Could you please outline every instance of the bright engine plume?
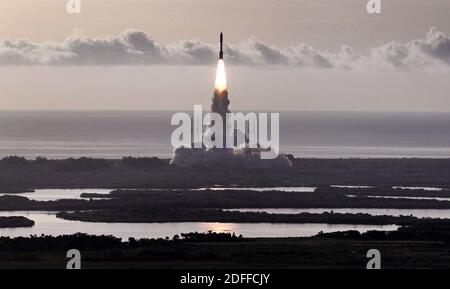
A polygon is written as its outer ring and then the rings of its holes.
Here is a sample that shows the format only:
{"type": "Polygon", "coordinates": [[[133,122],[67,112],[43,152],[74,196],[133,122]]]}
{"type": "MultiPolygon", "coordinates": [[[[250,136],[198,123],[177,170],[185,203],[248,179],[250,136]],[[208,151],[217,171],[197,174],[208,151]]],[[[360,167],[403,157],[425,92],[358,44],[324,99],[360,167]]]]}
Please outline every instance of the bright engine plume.
{"type": "Polygon", "coordinates": [[[216,73],[216,77],[215,82],[214,89],[218,91],[219,93],[224,91],[227,90],[227,83],[225,67],[224,61],[223,59],[219,59],[216,73]]]}
{"type": "MultiPolygon", "coordinates": [[[[220,149],[215,147],[209,149],[205,147],[200,148],[184,147],[179,147],[175,149],[173,158],[169,164],[181,167],[194,167],[198,166],[203,167],[254,167],[263,168],[286,167],[291,167],[292,163],[286,155],[280,154],[274,159],[261,159],[261,152],[268,149],[260,147],[256,148],[242,147],[243,144],[235,144],[235,148],[226,148],[226,138],[224,136],[223,140],[223,145],[220,149]]],[[[215,81],[214,86],[214,91],[211,108],[211,111],[220,115],[222,119],[223,136],[229,135],[226,130],[227,128],[227,119],[226,115],[230,112],[229,108],[230,102],[228,95],[228,91],[223,49],[223,32],[220,35],[220,49],[215,81]]],[[[231,134],[235,139],[238,133],[245,134],[247,133],[234,130],[231,134]]],[[[215,138],[215,134],[211,134],[211,138],[215,138]]],[[[208,131],[204,135],[212,133],[208,131]]]]}

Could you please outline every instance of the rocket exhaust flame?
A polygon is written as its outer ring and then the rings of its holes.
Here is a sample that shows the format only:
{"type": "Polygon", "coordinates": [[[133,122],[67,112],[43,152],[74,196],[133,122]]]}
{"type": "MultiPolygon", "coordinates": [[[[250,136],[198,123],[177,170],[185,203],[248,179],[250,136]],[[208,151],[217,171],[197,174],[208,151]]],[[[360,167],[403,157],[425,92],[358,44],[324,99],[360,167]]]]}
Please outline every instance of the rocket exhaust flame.
{"type": "MultiPolygon", "coordinates": [[[[226,120],[226,114],[230,112],[229,108],[230,102],[228,96],[227,81],[226,77],[225,66],[223,56],[223,32],[220,35],[220,46],[219,59],[217,67],[216,76],[214,87],[214,93],[211,107],[211,111],[218,114],[222,117],[223,127],[223,135],[227,135],[226,128],[227,123],[226,120]]],[[[226,140],[224,137],[223,142],[224,148],[226,144],[226,140]]],[[[216,138],[213,134],[211,138],[216,138]]]]}
{"type": "MultiPolygon", "coordinates": [[[[212,100],[211,111],[218,114],[222,117],[223,123],[223,135],[226,135],[226,130],[225,128],[227,124],[226,119],[226,114],[230,112],[229,108],[230,102],[228,95],[226,76],[224,63],[223,59],[219,59],[216,76],[213,99],[212,100]]],[[[227,139],[223,139],[225,145],[227,139]]]]}
{"type": "Polygon", "coordinates": [[[225,68],[224,60],[222,59],[220,59],[218,63],[214,88],[216,90],[219,92],[223,92],[223,91],[227,90],[227,82],[225,68]]]}
{"type": "MultiPolygon", "coordinates": [[[[263,167],[267,168],[276,167],[291,167],[293,163],[283,154],[277,154],[275,158],[265,159],[260,158],[266,153],[271,151],[272,145],[267,146],[267,142],[264,148],[259,145],[255,147],[248,146],[247,137],[250,130],[249,120],[243,115],[244,129],[238,129],[234,127],[235,119],[229,121],[227,117],[230,114],[227,81],[223,53],[223,32],[220,35],[220,49],[215,81],[214,86],[214,93],[211,108],[211,112],[220,115],[209,124],[210,128],[203,134],[202,129],[204,125],[200,125],[200,134],[202,139],[199,143],[207,139],[218,141],[223,140],[223,145],[208,147],[201,143],[201,146],[196,147],[190,136],[187,146],[181,145],[175,146],[174,157],[169,164],[184,167],[207,166],[235,167],[263,167]],[[218,132],[213,129],[216,125],[216,121],[223,121],[218,132]],[[245,137],[245,144],[239,143],[239,137],[240,135],[245,137]],[[231,142],[231,147],[228,146],[227,137],[231,142]],[[230,130],[228,125],[230,121],[233,122],[230,130]],[[216,132],[222,136],[216,139],[216,132]]],[[[192,132],[190,115],[186,115],[189,126],[187,130],[183,135],[191,136],[190,132],[192,132]]],[[[175,144],[179,138],[175,136],[175,144]]],[[[257,119],[256,114],[253,119],[257,119]]],[[[202,121],[201,115],[199,120],[202,121]]],[[[274,147],[278,147],[277,143],[274,147]]]]}

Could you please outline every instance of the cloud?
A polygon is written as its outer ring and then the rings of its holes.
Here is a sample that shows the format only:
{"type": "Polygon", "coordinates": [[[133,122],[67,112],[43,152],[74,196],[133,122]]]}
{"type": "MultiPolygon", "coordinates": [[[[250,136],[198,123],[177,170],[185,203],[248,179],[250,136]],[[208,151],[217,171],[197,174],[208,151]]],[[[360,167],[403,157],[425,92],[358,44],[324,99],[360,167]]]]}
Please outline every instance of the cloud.
{"type": "MultiPolygon", "coordinates": [[[[62,42],[42,42],[38,43],[27,40],[0,40],[0,65],[152,65],[156,64],[179,65],[207,65],[215,63],[217,59],[217,45],[212,45],[196,40],[185,40],[174,44],[164,45],[157,42],[145,31],[137,30],[128,30],[116,36],[97,38],[73,35],[62,42]]],[[[352,69],[365,68],[406,70],[441,66],[450,67],[450,38],[433,27],[423,38],[404,43],[393,41],[372,49],[368,55],[363,55],[356,52],[349,46],[342,46],[338,52],[321,51],[307,44],[300,44],[282,48],[270,45],[253,38],[235,45],[225,45],[226,60],[228,64],[258,66],[280,66],[352,69]]]]}
{"type": "Polygon", "coordinates": [[[389,67],[394,67],[408,69],[427,66],[450,65],[450,39],[444,34],[436,30],[436,28],[431,28],[424,38],[412,41],[404,44],[394,41],[372,50],[371,59],[374,65],[383,65],[389,67]]]}

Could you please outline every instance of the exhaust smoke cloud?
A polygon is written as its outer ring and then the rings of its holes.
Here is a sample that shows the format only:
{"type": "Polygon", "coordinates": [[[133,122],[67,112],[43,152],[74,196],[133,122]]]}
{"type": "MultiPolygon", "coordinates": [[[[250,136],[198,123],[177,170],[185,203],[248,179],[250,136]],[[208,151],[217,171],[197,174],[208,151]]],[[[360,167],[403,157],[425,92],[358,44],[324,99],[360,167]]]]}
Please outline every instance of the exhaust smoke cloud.
{"type": "MultiPolygon", "coordinates": [[[[228,90],[225,67],[222,48],[223,35],[221,33],[221,46],[214,87],[214,91],[211,108],[211,112],[221,115],[222,125],[223,146],[208,148],[203,145],[198,148],[195,144],[190,147],[179,147],[175,149],[173,158],[170,164],[181,167],[209,167],[213,166],[222,167],[251,167],[264,168],[291,167],[293,163],[283,154],[277,154],[274,158],[268,159],[263,159],[260,155],[271,151],[271,147],[263,148],[258,144],[256,148],[249,146],[248,135],[249,124],[243,129],[233,129],[234,131],[227,132],[228,127],[234,128],[234,125],[226,125],[230,121],[227,116],[230,112],[229,108],[230,102],[228,95],[228,90]],[[226,137],[233,139],[234,148],[228,148],[226,137]]],[[[215,139],[212,126],[204,133],[204,139],[215,139]]]]}

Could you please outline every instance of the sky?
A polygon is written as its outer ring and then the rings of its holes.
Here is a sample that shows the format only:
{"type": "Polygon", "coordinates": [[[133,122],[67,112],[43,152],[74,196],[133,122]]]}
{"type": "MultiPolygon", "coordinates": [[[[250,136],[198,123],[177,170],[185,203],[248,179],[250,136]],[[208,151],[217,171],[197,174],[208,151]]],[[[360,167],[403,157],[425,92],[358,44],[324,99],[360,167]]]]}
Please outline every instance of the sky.
{"type": "Polygon", "coordinates": [[[191,110],[194,104],[209,106],[217,59],[218,33],[223,31],[225,35],[225,57],[232,109],[237,110],[434,111],[450,111],[449,83],[450,67],[450,0],[381,0],[383,13],[371,15],[366,12],[366,0],[81,0],[82,14],[72,16],[66,12],[66,0],[0,0],[0,109],[134,109],[157,110],[191,110]]]}

